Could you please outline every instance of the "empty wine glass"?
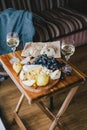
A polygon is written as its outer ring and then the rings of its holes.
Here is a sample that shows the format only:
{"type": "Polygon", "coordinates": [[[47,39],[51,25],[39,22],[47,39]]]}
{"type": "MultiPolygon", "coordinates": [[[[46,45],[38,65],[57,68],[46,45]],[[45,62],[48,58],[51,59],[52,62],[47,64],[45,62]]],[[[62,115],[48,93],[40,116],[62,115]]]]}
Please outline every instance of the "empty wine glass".
{"type": "Polygon", "coordinates": [[[11,48],[13,52],[13,56],[11,60],[9,61],[13,64],[15,62],[19,61],[19,59],[15,56],[15,52],[16,48],[19,44],[19,38],[18,33],[14,32],[9,32],[7,35],[6,39],[7,41],[7,45],[11,48]]]}
{"type": "Polygon", "coordinates": [[[74,40],[71,40],[68,42],[63,41],[61,45],[61,51],[64,56],[65,56],[66,64],[63,68],[62,66],[62,71],[65,73],[70,72],[71,74],[72,69],[70,65],[68,64],[68,60],[71,58],[69,57],[73,55],[75,51],[74,40]]]}

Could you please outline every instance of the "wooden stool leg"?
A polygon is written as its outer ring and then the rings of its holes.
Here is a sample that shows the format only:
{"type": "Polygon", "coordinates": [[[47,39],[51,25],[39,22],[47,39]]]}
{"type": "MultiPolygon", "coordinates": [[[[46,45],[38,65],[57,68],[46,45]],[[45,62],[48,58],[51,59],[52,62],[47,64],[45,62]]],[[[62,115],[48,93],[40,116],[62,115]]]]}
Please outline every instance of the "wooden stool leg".
{"type": "Polygon", "coordinates": [[[22,104],[24,98],[24,94],[22,94],[19,100],[15,110],[13,114],[14,119],[20,128],[22,130],[27,130],[24,125],[19,116],[18,115],[19,110],[22,104]]]}
{"type": "MultiPolygon", "coordinates": [[[[38,101],[40,102],[37,102],[37,104],[44,113],[53,121],[56,117],[55,116],[48,108],[42,101],[38,101]]],[[[64,129],[62,129],[63,127],[61,123],[62,122],[58,122],[57,125],[57,127],[61,129],[62,130],[64,129]]]]}
{"type": "Polygon", "coordinates": [[[16,112],[14,113],[14,117],[18,125],[21,130],[27,130],[20,118],[16,112]]]}
{"type": "Polygon", "coordinates": [[[15,111],[17,114],[19,110],[24,98],[24,94],[22,94],[20,98],[16,107],[15,111]]]}
{"type": "Polygon", "coordinates": [[[57,114],[55,119],[50,127],[50,129],[48,130],[54,130],[58,123],[58,121],[60,118],[64,113],[69,105],[69,104],[71,101],[76,92],[79,87],[80,86],[75,86],[77,87],[72,88],[69,92],[61,107],[57,114]]]}
{"type": "Polygon", "coordinates": [[[50,98],[50,110],[53,110],[54,108],[53,97],[52,95],[50,98]]]}

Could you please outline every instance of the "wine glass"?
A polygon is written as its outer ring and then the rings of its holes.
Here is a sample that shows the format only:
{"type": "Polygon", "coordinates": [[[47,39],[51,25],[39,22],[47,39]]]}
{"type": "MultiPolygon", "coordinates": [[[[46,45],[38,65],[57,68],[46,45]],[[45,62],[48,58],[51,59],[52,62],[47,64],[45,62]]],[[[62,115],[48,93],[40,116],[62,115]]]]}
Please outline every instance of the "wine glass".
{"type": "Polygon", "coordinates": [[[17,32],[10,32],[7,34],[6,41],[7,39],[7,44],[10,48],[11,46],[11,48],[13,52],[13,56],[11,60],[10,61],[13,65],[14,62],[18,62],[20,60],[15,56],[15,52],[16,48],[19,44],[19,37],[17,32]]]}
{"type": "Polygon", "coordinates": [[[71,40],[68,42],[63,41],[61,47],[61,51],[64,56],[65,56],[66,64],[63,68],[62,66],[62,71],[65,73],[69,72],[70,74],[72,70],[72,69],[70,65],[68,64],[68,60],[71,58],[69,57],[73,55],[75,51],[74,40],[71,40]]]}

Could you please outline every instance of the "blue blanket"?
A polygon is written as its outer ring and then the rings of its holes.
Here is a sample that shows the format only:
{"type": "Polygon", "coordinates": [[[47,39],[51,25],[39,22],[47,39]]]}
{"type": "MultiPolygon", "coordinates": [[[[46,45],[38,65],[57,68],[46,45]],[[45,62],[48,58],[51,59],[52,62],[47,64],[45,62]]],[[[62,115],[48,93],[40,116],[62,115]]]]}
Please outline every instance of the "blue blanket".
{"type": "Polygon", "coordinates": [[[6,36],[8,32],[17,32],[19,34],[20,42],[20,46],[24,46],[26,42],[33,41],[33,37],[35,33],[35,31],[32,20],[32,12],[21,10],[17,10],[12,8],[8,8],[10,9],[7,9],[3,11],[0,12],[0,55],[11,52],[11,49],[7,46],[6,41],[6,36]]]}

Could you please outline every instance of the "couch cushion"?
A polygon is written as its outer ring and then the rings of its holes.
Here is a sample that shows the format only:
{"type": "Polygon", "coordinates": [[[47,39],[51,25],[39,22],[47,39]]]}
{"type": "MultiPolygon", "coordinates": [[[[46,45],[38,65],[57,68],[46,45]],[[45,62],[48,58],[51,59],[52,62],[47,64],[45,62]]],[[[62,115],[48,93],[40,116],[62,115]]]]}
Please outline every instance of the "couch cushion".
{"type": "Polygon", "coordinates": [[[40,13],[37,14],[41,17],[44,17],[42,18],[46,21],[46,25],[44,29],[43,25],[37,23],[35,26],[36,28],[36,34],[38,38],[36,39],[35,37],[35,42],[36,40],[39,41],[49,41],[49,39],[53,40],[53,39],[62,37],[63,36],[76,32],[77,32],[83,29],[87,28],[87,15],[82,15],[76,12],[72,11],[68,9],[62,8],[58,8],[54,9],[43,11],[40,13]]]}

